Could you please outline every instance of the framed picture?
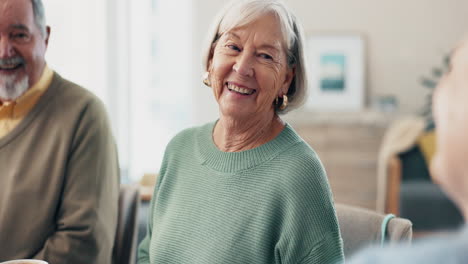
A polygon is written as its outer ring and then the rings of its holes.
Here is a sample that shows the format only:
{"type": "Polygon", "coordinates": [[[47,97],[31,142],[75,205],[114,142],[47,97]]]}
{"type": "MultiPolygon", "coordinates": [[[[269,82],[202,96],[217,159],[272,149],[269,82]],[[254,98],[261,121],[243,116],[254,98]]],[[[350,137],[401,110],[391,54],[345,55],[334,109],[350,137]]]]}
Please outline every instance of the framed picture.
{"type": "Polygon", "coordinates": [[[307,46],[306,50],[308,59],[309,69],[309,97],[306,104],[308,109],[323,111],[358,111],[362,109],[364,104],[364,45],[363,40],[359,35],[347,34],[342,35],[312,35],[307,38],[307,46]]]}

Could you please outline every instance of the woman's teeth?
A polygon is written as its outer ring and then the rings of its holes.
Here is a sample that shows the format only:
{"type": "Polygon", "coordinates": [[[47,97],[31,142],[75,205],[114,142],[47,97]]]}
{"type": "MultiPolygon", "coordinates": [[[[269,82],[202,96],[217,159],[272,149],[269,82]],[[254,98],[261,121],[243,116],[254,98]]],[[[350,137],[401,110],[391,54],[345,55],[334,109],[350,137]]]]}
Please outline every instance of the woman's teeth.
{"type": "Polygon", "coordinates": [[[230,91],[234,91],[240,93],[240,94],[249,95],[253,94],[256,91],[253,89],[248,89],[242,88],[228,82],[227,87],[230,91]]]}

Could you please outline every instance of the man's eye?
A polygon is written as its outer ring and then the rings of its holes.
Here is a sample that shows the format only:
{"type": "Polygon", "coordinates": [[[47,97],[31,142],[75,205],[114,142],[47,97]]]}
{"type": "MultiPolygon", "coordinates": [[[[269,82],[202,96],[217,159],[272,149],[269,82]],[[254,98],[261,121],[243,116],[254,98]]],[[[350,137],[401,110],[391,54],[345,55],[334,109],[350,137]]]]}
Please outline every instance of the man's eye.
{"type": "Polygon", "coordinates": [[[13,38],[18,39],[27,39],[28,37],[28,35],[24,33],[15,33],[17,34],[13,34],[13,38]]]}
{"type": "Polygon", "coordinates": [[[236,51],[241,51],[240,48],[235,45],[227,45],[228,48],[236,51]]]}

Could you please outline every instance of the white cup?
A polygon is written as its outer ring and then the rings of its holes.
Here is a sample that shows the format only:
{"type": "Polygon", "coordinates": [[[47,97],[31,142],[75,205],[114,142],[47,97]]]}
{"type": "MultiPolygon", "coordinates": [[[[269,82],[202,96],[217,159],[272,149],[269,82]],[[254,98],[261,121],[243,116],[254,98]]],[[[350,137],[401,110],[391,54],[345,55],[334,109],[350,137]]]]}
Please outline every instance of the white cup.
{"type": "Polygon", "coordinates": [[[30,259],[18,259],[16,260],[12,260],[4,262],[1,262],[0,264],[48,264],[48,262],[40,260],[30,259]]]}

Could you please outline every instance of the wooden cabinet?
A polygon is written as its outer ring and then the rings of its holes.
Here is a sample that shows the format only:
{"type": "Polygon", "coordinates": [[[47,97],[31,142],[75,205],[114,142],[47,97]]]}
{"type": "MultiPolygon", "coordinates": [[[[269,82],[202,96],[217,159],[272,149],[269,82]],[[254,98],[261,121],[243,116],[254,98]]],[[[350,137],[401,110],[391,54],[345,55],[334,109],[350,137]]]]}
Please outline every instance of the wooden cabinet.
{"type": "Polygon", "coordinates": [[[386,128],[380,124],[365,124],[357,122],[353,123],[327,122],[323,123],[316,123],[297,125],[291,124],[305,141],[309,143],[318,154],[324,165],[328,176],[335,200],[337,202],[354,205],[375,210],[376,199],[376,182],[378,155],[381,142],[386,128]]]}

